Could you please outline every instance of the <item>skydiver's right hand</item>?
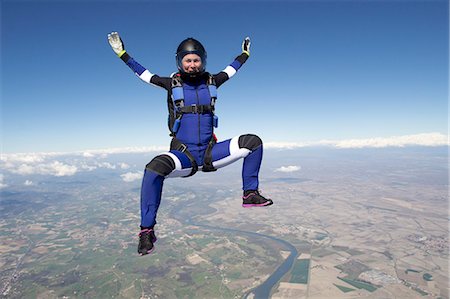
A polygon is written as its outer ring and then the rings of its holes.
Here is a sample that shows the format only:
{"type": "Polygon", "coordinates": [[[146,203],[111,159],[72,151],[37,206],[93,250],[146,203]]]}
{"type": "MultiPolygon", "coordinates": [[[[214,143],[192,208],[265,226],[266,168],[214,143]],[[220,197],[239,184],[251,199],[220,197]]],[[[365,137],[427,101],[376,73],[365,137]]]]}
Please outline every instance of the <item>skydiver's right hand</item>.
{"type": "Polygon", "coordinates": [[[125,52],[124,45],[118,33],[119,32],[110,32],[112,33],[108,34],[108,40],[113,50],[119,57],[123,55],[125,52]]]}
{"type": "Polygon", "coordinates": [[[246,37],[243,42],[242,45],[242,52],[248,54],[246,55],[250,56],[250,43],[251,45],[250,38],[248,37],[246,37]]]}

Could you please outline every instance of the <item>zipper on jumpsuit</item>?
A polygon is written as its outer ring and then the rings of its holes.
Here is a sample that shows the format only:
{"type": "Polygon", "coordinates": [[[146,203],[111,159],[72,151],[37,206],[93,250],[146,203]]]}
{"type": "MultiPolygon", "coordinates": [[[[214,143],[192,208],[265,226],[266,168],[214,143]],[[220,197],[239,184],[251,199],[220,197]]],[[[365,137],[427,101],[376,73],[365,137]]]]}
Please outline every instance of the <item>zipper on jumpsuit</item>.
{"type": "MultiPolygon", "coordinates": [[[[200,115],[201,114],[197,113],[198,119],[198,146],[202,145],[201,144],[200,133],[201,132],[200,127],[200,115]]],[[[201,105],[200,104],[199,101],[198,90],[198,86],[195,87],[196,93],[197,106],[201,105]]]]}

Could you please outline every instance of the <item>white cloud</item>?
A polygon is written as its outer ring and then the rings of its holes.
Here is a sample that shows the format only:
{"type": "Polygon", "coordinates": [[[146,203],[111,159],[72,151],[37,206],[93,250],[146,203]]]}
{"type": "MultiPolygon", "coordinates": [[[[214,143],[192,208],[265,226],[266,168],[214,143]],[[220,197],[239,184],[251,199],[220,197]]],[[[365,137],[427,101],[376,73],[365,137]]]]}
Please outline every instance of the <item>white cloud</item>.
{"type": "Polygon", "coordinates": [[[136,172],[132,173],[133,172],[127,172],[129,173],[122,174],[121,177],[125,182],[131,182],[137,180],[141,180],[143,176],[144,175],[140,172],[136,172]]]}
{"type": "Polygon", "coordinates": [[[302,168],[299,166],[294,166],[290,165],[292,166],[283,166],[279,168],[276,169],[275,172],[284,172],[286,173],[299,171],[302,168]]]}
{"type": "Polygon", "coordinates": [[[70,165],[65,164],[58,161],[55,161],[51,163],[46,165],[40,165],[40,172],[43,174],[49,174],[55,176],[69,176],[73,175],[78,171],[77,167],[70,165]]]}
{"type": "Polygon", "coordinates": [[[94,156],[94,160],[90,157],[81,159],[75,155],[67,153],[65,156],[61,153],[57,154],[40,153],[42,154],[32,154],[28,156],[27,154],[10,154],[4,155],[0,161],[0,167],[4,170],[15,174],[24,175],[49,175],[61,177],[64,176],[71,176],[81,171],[88,172],[93,171],[100,168],[112,170],[121,169],[128,169],[131,167],[127,164],[122,162],[118,163],[102,162],[96,161],[94,156]]]}
{"type": "Polygon", "coordinates": [[[23,165],[19,165],[17,169],[10,169],[11,172],[23,175],[27,175],[32,174],[35,172],[36,172],[35,167],[32,166],[27,164],[21,164],[23,165]]]}
{"type": "Polygon", "coordinates": [[[264,148],[269,149],[292,149],[305,147],[311,145],[312,145],[312,143],[302,142],[264,142],[264,148]]]}
{"type": "Polygon", "coordinates": [[[91,150],[75,152],[22,153],[2,154],[0,157],[0,167],[4,170],[15,174],[24,175],[32,175],[34,174],[58,176],[70,176],[81,171],[89,172],[100,168],[112,170],[123,169],[129,169],[130,165],[122,162],[118,163],[114,163],[99,160],[112,154],[135,153],[148,153],[158,151],[167,151],[168,147],[155,146],[151,147],[137,147],[117,148],[98,150],[91,150]]]}
{"type": "Polygon", "coordinates": [[[38,169],[37,173],[42,174],[46,174],[60,177],[61,176],[70,176],[75,174],[78,170],[76,166],[69,165],[58,161],[54,161],[48,164],[42,164],[38,165],[38,169]]]}
{"type": "Polygon", "coordinates": [[[58,176],[71,176],[81,171],[85,171],[89,172],[101,168],[113,170],[119,169],[127,169],[131,167],[127,164],[122,162],[116,164],[108,162],[101,162],[94,160],[92,161],[90,157],[89,158],[81,159],[69,153],[64,155],[61,153],[41,153],[39,154],[33,154],[29,155],[25,154],[9,154],[3,155],[0,164],[1,168],[12,173],[22,175],[31,175],[36,174],[58,176]]]}
{"type": "Polygon", "coordinates": [[[11,172],[22,175],[27,175],[36,174],[58,176],[58,177],[65,176],[70,176],[75,174],[79,169],[75,166],[69,165],[58,161],[54,161],[47,163],[41,163],[33,165],[27,164],[21,164],[16,167],[7,169],[11,172]]]}
{"type": "Polygon", "coordinates": [[[46,157],[52,156],[55,153],[17,153],[13,154],[5,154],[1,156],[1,161],[5,163],[15,163],[19,162],[24,163],[37,163],[42,162],[44,161],[46,157]]]}
{"type": "MultiPolygon", "coordinates": [[[[93,157],[98,156],[103,158],[109,156],[107,155],[116,154],[141,153],[158,152],[170,150],[168,146],[150,146],[148,147],[135,147],[115,148],[103,149],[91,150],[87,150],[82,152],[81,155],[85,157],[93,157]]],[[[78,151],[76,154],[80,154],[78,151]]]]}
{"type": "Polygon", "coordinates": [[[104,158],[108,156],[108,155],[117,154],[144,153],[159,152],[168,151],[170,147],[166,146],[151,146],[147,147],[134,147],[114,148],[104,149],[90,150],[70,152],[57,152],[35,153],[21,153],[1,154],[0,161],[4,163],[16,163],[20,162],[25,163],[34,163],[43,162],[49,159],[64,156],[80,156],[86,158],[93,158],[97,157],[104,158]]]}
{"type": "Polygon", "coordinates": [[[120,168],[121,169],[128,169],[131,167],[127,164],[122,162],[120,163],[114,164],[107,162],[101,162],[93,161],[94,165],[87,164],[87,163],[83,161],[80,165],[79,168],[86,171],[91,171],[95,170],[99,168],[111,169],[112,170],[120,168]]]}
{"type": "Polygon", "coordinates": [[[86,158],[90,158],[95,157],[93,156],[95,155],[90,152],[84,152],[83,151],[82,156],[86,158]]]}
{"type": "Polygon", "coordinates": [[[92,165],[88,165],[88,164],[84,162],[80,165],[80,169],[87,171],[92,171],[96,169],[97,169],[97,167],[92,165]]]}
{"type": "Polygon", "coordinates": [[[446,146],[450,145],[448,136],[440,133],[422,133],[424,134],[419,134],[385,137],[381,137],[361,139],[335,140],[324,140],[313,142],[293,142],[289,143],[283,142],[270,142],[264,143],[264,148],[283,149],[291,149],[315,146],[326,146],[338,148],[379,148],[394,147],[417,146],[446,146]]]}
{"type": "Polygon", "coordinates": [[[104,162],[102,163],[97,163],[97,166],[101,168],[112,169],[116,169],[116,165],[114,165],[108,162],[104,162]]]}
{"type": "Polygon", "coordinates": [[[369,147],[374,148],[395,147],[416,146],[440,146],[449,145],[448,138],[447,136],[439,133],[423,133],[425,134],[420,134],[400,136],[396,136],[385,138],[379,138],[357,139],[345,140],[333,143],[336,148],[365,148],[369,147]]]}
{"type": "Polygon", "coordinates": [[[129,169],[130,167],[128,164],[124,163],[119,163],[119,167],[122,169],[129,169]]]}
{"type": "Polygon", "coordinates": [[[169,146],[151,146],[149,147],[137,147],[115,148],[95,150],[90,150],[74,152],[59,152],[37,153],[22,153],[2,154],[0,157],[0,167],[4,170],[15,174],[26,175],[36,174],[58,176],[70,176],[81,171],[93,171],[100,168],[112,170],[124,169],[129,169],[130,165],[122,162],[118,163],[112,163],[100,160],[108,157],[108,155],[119,154],[149,153],[167,151],[169,146]]]}
{"type": "Polygon", "coordinates": [[[24,184],[26,186],[31,186],[35,184],[31,181],[29,180],[26,180],[24,184]]]}

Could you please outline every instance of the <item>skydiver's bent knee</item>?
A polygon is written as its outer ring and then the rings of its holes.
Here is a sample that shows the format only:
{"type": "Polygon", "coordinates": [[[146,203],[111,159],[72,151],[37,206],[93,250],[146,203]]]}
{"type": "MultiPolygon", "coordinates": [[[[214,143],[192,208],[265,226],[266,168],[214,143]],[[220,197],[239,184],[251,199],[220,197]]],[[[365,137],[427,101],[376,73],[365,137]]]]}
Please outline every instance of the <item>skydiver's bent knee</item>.
{"type": "Polygon", "coordinates": [[[256,135],[251,134],[247,134],[245,135],[241,135],[239,138],[238,142],[239,148],[245,148],[251,151],[253,151],[262,145],[262,140],[256,135]]]}
{"type": "Polygon", "coordinates": [[[149,163],[145,166],[147,171],[152,171],[164,177],[170,174],[175,168],[175,163],[172,158],[168,155],[163,154],[156,157],[149,163]]]}

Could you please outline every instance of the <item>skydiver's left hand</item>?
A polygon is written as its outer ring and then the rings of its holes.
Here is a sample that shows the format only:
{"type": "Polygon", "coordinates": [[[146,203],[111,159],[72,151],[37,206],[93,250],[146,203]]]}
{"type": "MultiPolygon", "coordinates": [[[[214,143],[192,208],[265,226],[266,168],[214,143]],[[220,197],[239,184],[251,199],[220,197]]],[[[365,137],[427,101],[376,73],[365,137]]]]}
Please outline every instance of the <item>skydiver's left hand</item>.
{"type": "Polygon", "coordinates": [[[250,43],[251,45],[250,38],[248,37],[246,37],[243,42],[242,45],[242,52],[248,54],[246,55],[250,56],[250,43]]]}

